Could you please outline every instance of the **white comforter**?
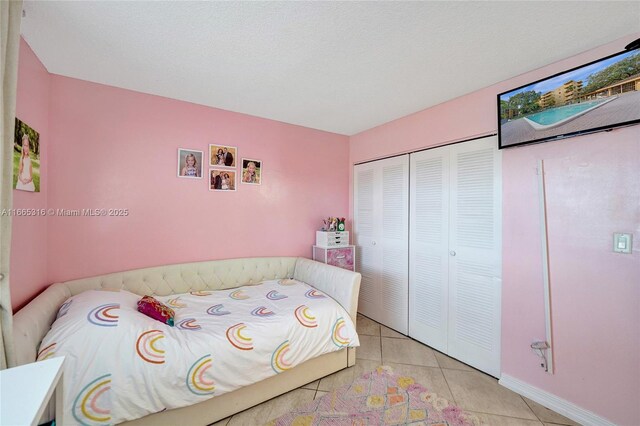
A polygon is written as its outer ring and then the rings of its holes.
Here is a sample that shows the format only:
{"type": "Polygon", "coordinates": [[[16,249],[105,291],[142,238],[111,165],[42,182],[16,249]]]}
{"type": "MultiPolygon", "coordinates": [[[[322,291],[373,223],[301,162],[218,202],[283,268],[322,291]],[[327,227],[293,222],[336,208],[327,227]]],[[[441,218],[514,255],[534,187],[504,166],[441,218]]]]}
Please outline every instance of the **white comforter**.
{"type": "Polygon", "coordinates": [[[38,360],[65,355],[64,391],[67,420],[73,424],[96,425],[119,423],[164,410],[190,405],[265,379],[320,355],[359,344],[355,328],[347,312],[330,297],[308,285],[294,280],[276,280],[230,290],[195,292],[158,298],[176,311],[175,327],[170,327],[138,312],[136,304],[140,296],[124,291],[86,291],[69,299],[61,308],[51,330],[45,337],[39,350],[38,360]]]}

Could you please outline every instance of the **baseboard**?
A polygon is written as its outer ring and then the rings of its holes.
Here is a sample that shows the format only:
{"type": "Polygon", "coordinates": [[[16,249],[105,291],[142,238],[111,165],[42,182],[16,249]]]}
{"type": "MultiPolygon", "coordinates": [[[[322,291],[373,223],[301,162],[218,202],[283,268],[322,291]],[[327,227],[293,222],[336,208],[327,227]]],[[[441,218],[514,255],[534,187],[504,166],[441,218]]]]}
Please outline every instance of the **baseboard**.
{"type": "Polygon", "coordinates": [[[502,374],[499,384],[548,408],[584,426],[616,426],[614,423],[600,416],[577,405],[552,394],[506,374],[502,374]]]}

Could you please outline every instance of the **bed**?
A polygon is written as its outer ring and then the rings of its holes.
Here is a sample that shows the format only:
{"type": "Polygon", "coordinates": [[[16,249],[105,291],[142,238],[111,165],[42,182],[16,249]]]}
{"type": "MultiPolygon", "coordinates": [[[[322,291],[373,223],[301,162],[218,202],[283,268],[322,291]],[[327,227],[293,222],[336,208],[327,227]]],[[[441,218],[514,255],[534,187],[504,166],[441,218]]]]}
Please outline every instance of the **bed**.
{"type": "Polygon", "coordinates": [[[146,376],[145,380],[121,388],[121,393],[130,397],[116,400],[99,397],[110,392],[108,380],[115,378],[79,366],[73,356],[66,366],[65,381],[77,376],[82,378],[65,395],[72,419],[77,424],[101,424],[125,421],[129,425],[164,424],[209,424],[355,363],[355,324],[360,274],[301,258],[280,257],[225,260],[155,267],[54,284],[15,315],[14,324],[18,361],[24,363],[68,352],[70,347],[81,344],[82,338],[65,346],[60,339],[63,330],[82,336],[75,328],[82,322],[96,329],[92,349],[83,351],[95,354],[100,341],[106,345],[115,343],[113,321],[129,321],[138,328],[131,330],[120,329],[135,345],[125,344],[119,349],[126,366],[146,376]],[[142,294],[152,294],[176,309],[176,327],[171,328],[150,319],[146,322],[136,317],[135,302],[142,294]],[[153,378],[170,359],[179,364],[174,380],[160,374],[154,385],[153,378]],[[184,340],[208,332],[219,339],[216,343],[184,340]],[[249,375],[233,367],[232,357],[253,366],[249,375]],[[112,411],[111,400],[119,407],[130,403],[135,407],[123,416],[120,409],[112,411]],[[139,401],[131,394],[148,392],[151,397],[139,401]],[[327,337],[323,340],[313,341],[308,332],[327,337]],[[217,374],[211,375],[213,364],[224,367],[217,374]],[[190,350],[177,352],[170,348],[183,345],[190,350]],[[226,361],[220,351],[223,347],[230,356],[226,361]],[[294,332],[288,343],[285,334],[294,332]],[[268,325],[260,331],[256,328],[261,324],[268,325]],[[338,309],[328,309],[332,302],[338,309]],[[57,317],[54,328],[48,332],[57,317]]]}

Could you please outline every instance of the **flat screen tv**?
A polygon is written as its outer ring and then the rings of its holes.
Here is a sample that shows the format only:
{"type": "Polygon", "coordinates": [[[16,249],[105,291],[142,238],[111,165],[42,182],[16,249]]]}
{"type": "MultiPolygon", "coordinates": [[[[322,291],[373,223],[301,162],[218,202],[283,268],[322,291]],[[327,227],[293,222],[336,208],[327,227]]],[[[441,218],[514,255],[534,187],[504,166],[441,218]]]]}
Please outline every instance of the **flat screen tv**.
{"type": "Polygon", "coordinates": [[[498,95],[498,129],[500,149],[532,143],[547,141],[629,125],[640,122],[640,49],[636,48],[615,54],[509,91],[498,95]]]}

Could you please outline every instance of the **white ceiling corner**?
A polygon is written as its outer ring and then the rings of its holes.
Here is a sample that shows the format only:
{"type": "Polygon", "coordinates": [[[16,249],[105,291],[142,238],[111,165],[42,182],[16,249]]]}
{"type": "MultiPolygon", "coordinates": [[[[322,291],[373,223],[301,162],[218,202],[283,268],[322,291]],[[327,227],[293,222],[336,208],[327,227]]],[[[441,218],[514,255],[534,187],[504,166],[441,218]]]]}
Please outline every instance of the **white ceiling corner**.
{"type": "Polygon", "coordinates": [[[347,135],[359,132],[606,43],[640,30],[640,2],[571,1],[479,2],[202,2],[180,1],[24,1],[23,36],[50,72],[58,74],[347,135]]]}

